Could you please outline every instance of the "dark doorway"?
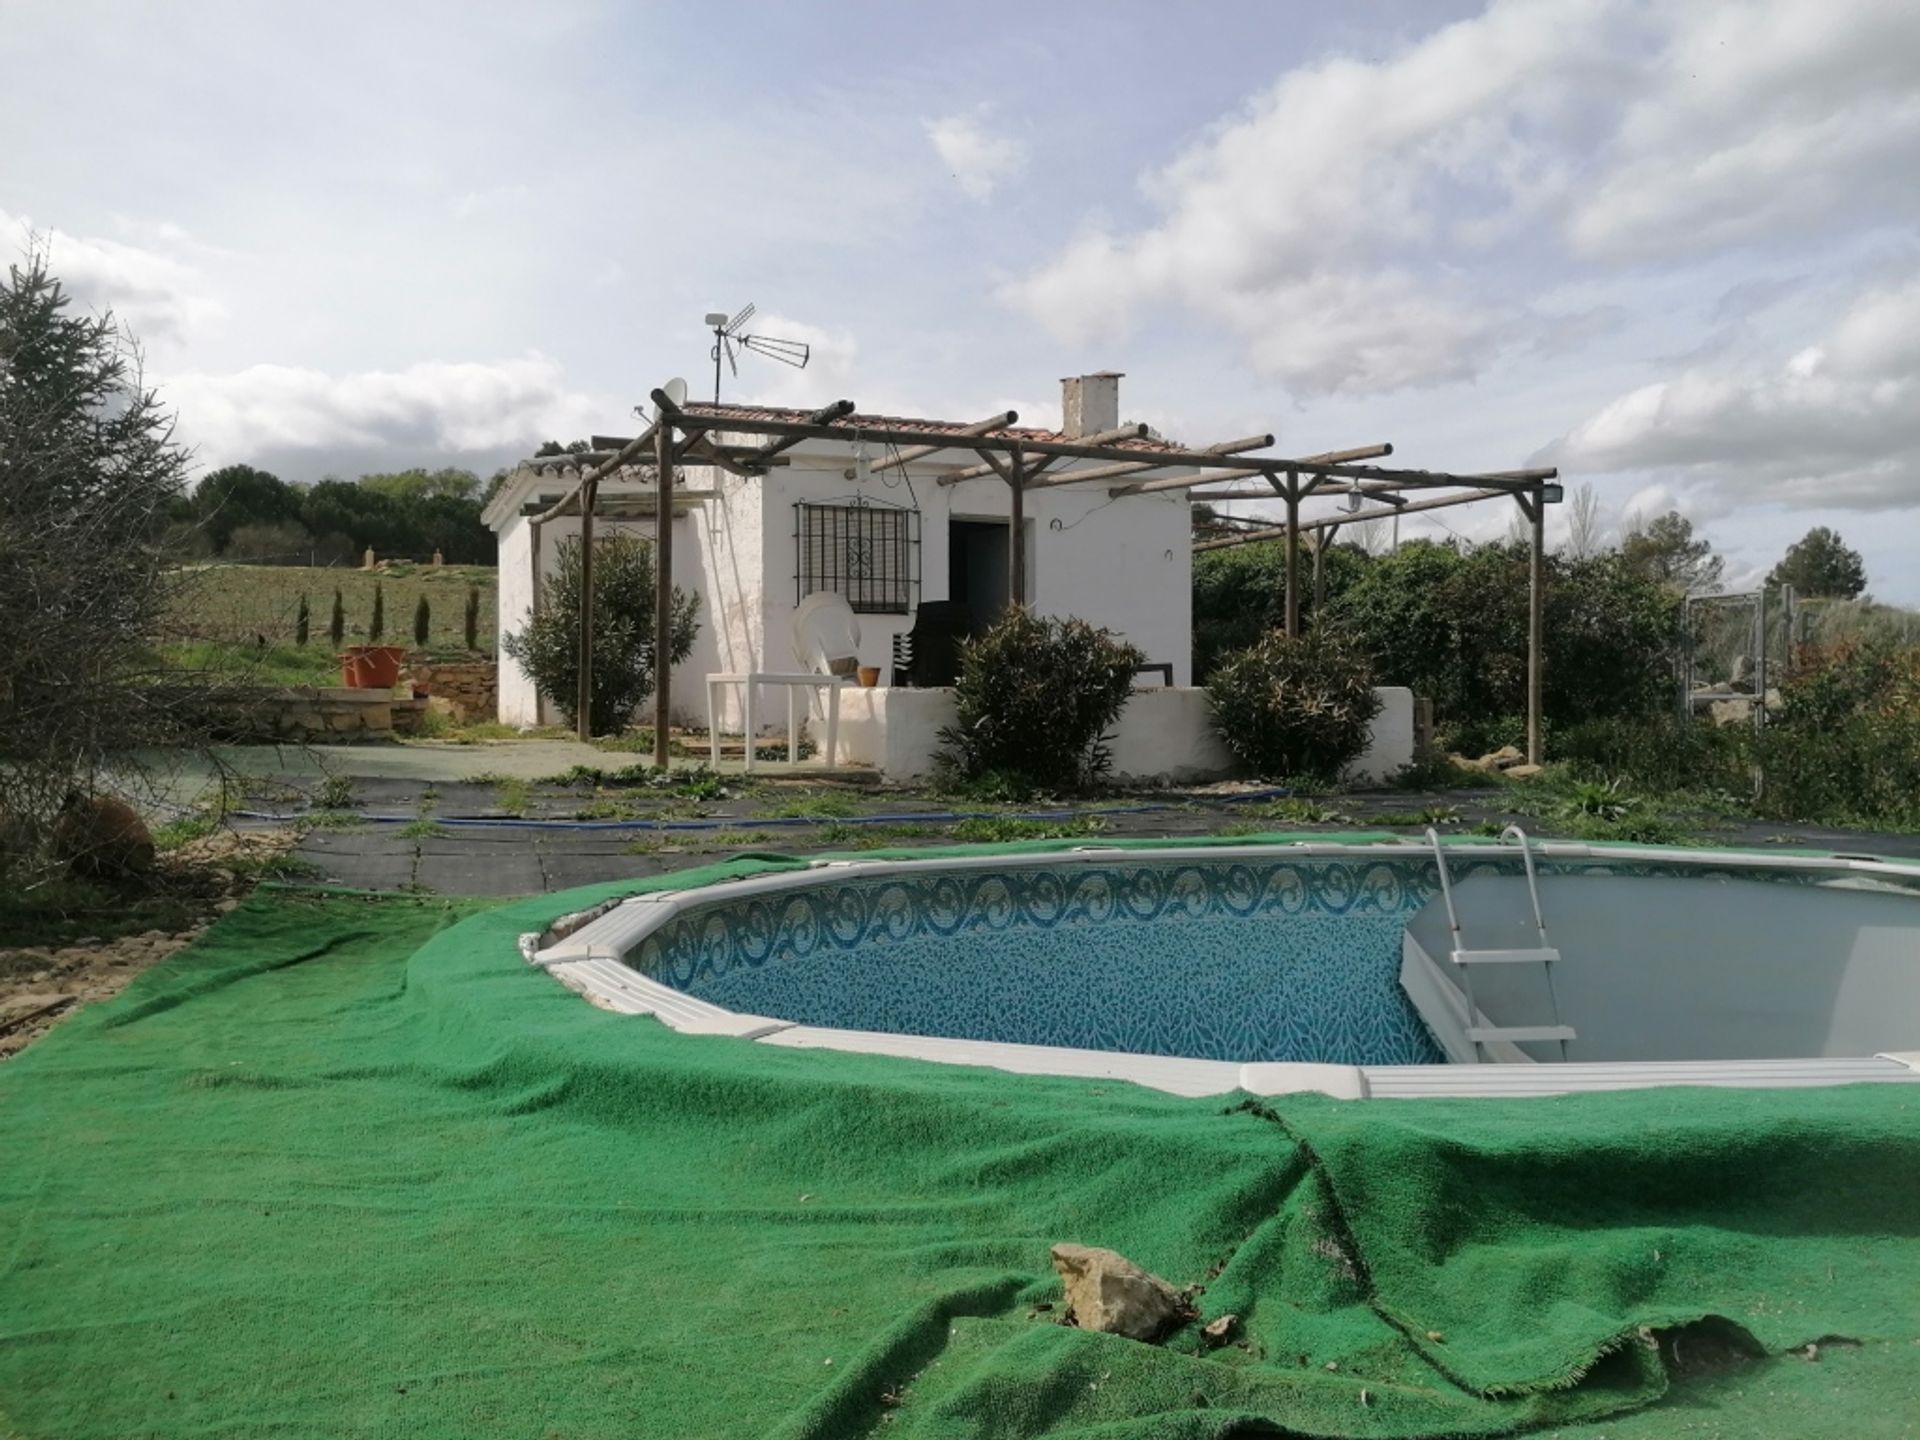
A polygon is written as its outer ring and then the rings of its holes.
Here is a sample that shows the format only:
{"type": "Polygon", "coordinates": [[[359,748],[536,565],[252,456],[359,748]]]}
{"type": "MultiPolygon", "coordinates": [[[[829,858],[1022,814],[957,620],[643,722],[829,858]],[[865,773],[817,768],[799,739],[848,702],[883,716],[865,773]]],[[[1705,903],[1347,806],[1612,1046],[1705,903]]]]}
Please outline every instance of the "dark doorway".
{"type": "Polygon", "coordinates": [[[973,634],[977,636],[1001,617],[1009,603],[1010,577],[1008,546],[1009,523],[1003,520],[955,520],[949,523],[949,596],[967,605],[973,634]]]}

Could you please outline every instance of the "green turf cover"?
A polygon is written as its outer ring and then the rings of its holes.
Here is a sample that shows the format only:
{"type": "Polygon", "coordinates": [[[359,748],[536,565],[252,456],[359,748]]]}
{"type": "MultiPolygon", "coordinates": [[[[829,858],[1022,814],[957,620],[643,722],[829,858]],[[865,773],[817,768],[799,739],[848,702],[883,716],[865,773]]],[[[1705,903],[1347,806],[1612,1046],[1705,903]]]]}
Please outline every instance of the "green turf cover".
{"type": "MultiPolygon", "coordinates": [[[[1906,1435],[1920,1411],[1920,1088],[1647,1092],[1522,1101],[1183,1100],[1121,1083],[1047,1079],[691,1036],[596,1010],[518,958],[514,936],[633,882],[508,904],[265,891],[113,1002],[87,1010],[0,1069],[0,1437],[699,1437],[1206,1440],[1233,1435],[1472,1436],[1545,1426],[1580,1435],[1906,1435]],[[1115,1248],[1198,1295],[1201,1317],[1240,1316],[1228,1344],[1208,1351],[1195,1325],[1158,1348],[1059,1326],[1047,1248],[1062,1239],[1115,1248]],[[1835,1335],[1817,1362],[1783,1352],[1835,1335]]],[[[763,857],[674,878],[695,883],[792,864],[763,857]]]]}

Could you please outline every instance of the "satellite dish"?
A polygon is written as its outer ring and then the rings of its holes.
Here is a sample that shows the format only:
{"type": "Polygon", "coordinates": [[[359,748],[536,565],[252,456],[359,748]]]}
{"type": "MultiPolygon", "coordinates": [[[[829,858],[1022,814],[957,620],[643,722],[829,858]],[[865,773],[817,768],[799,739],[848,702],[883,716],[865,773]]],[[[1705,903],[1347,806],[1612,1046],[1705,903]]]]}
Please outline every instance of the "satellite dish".
{"type": "Polygon", "coordinates": [[[663,389],[666,396],[675,408],[679,408],[685,404],[688,393],[688,383],[684,378],[674,377],[667,382],[663,389]]]}

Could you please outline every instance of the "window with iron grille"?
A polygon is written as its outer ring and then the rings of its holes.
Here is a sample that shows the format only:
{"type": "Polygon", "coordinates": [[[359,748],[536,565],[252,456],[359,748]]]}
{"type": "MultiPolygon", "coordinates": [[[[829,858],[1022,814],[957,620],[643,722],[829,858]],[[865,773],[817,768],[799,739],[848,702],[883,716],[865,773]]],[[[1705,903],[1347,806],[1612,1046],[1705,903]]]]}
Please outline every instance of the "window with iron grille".
{"type": "Polygon", "coordinates": [[[913,611],[920,579],[919,511],[857,496],[845,503],[796,503],[796,602],[819,590],[841,594],[857,613],[908,614],[913,611]]]}

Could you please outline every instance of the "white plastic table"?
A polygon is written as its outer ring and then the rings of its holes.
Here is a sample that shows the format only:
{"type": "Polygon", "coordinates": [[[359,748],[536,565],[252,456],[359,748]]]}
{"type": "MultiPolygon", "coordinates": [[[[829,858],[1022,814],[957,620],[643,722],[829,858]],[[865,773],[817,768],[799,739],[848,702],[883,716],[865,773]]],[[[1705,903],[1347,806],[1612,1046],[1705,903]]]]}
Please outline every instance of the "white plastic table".
{"type": "Polygon", "coordinates": [[[836,761],[839,696],[842,687],[853,682],[853,677],[809,672],[728,672],[706,674],[707,704],[712,764],[716,770],[720,762],[720,745],[717,718],[720,687],[732,684],[743,686],[744,712],[744,771],[752,772],[755,760],[756,692],[761,685],[785,686],[788,693],[788,762],[799,762],[799,691],[811,688],[827,688],[827,723],[824,753],[827,766],[832,769],[836,761]]]}

